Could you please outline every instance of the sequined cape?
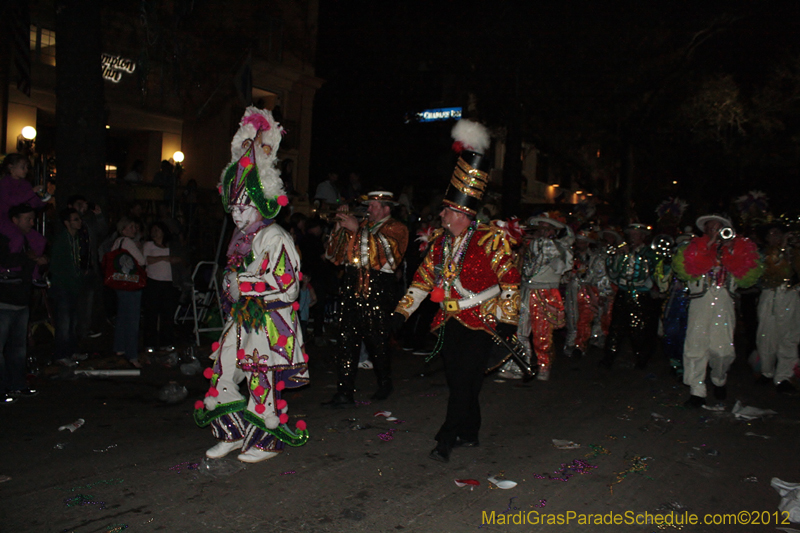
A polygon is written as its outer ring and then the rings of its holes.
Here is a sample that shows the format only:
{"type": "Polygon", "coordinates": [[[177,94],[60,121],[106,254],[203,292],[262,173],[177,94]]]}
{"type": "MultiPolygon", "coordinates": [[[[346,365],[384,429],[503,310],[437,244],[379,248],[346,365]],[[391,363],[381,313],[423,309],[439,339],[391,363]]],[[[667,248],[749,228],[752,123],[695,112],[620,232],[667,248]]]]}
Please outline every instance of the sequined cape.
{"type": "Polygon", "coordinates": [[[337,229],[331,234],[326,251],[326,257],[335,264],[363,268],[368,268],[385,272],[394,272],[401,264],[408,242],[408,228],[402,223],[392,218],[388,218],[373,224],[366,220],[362,221],[357,232],[352,232],[345,228],[341,227],[337,229]]]}
{"type": "MultiPolygon", "coordinates": [[[[516,254],[510,247],[517,243],[494,223],[478,226],[464,253],[458,278],[463,289],[471,293],[479,293],[496,285],[500,286],[500,295],[489,299],[477,306],[452,314],[440,309],[435,316],[431,325],[431,331],[437,330],[451,316],[470,329],[490,331],[498,320],[507,324],[517,325],[519,315],[520,297],[519,289],[521,281],[516,254]]],[[[437,273],[443,269],[445,232],[439,229],[434,236],[428,253],[415,274],[410,288],[394,310],[408,318],[435,287],[437,273]]],[[[462,299],[455,286],[451,286],[446,298],[462,299]]]]}

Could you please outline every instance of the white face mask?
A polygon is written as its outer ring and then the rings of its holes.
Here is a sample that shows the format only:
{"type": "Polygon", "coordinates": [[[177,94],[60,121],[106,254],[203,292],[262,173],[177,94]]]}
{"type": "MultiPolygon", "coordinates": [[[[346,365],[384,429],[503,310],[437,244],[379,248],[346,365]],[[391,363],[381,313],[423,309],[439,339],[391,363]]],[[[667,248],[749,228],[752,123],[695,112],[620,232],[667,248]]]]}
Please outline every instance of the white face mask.
{"type": "Polygon", "coordinates": [[[244,206],[237,205],[232,208],[231,214],[233,221],[239,230],[244,232],[249,226],[263,218],[261,214],[254,206],[250,205],[244,206]]]}

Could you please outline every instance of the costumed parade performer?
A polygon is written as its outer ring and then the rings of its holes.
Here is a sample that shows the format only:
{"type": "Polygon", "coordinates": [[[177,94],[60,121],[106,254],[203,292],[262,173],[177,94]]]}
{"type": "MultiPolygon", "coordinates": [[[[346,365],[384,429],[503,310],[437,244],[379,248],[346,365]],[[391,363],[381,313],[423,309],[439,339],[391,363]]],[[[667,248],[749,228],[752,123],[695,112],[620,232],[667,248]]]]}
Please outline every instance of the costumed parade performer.
{"type": "Polygon", "coordinates": [[[228,263],[224,274],[223,307],[229,315],[219,341],[213,344],[211,358],[215,363],[203,373],[212,382],[204,401],[195,403],[195,420],[201,427],[211,424],[213,435],[219,442],[206,452],[207,458],[220,458],[234,450],[241,449],[238,459],[251,464],[274,457],[288,445],[297,447],[308,440],[305,421],[297,421],[296,432],[288,428],[288,405],[281,397],[282,389],[299,387],[308,383],[309,379],[297,302],[300,289],[300,261],[291,236],[274,221],[279,209],[288,203],[276,165],[278,148],[283,130],[269,111],[248,107],[231,144],[232,160],[223,172],[219,189],[225,210],[230,212],[237,229],[228,248],[228,263]],[[246,398],[238,389],[245,382],[246,398]]]}
{"type": "Polygon", "coordinates": [[[325,405],[336,408],[354,406],[355,381],[358,368],[361,344],[365,345],[371,357],[378,384],[377,390],[372,396],[372,400],[384,400],[393,392],[389,342],[389,318],[398,295],[396,271],[401,265],[408,242],[408,228],[390,216],[392,207],[398,205],[390,191],[372,191],[363,203],[367,205],[368,217],[360,223],[342,207],[336,214],[337,223],[328,243],[326,257],[334,263],[345,267],[342,283],[342,301],[339,311],[340,334],[336,364],[338,373],[337,392],[325,405]]]}
{"type": "Polygon", "coordinates": [[[761,292],[758,303],[758,314],[759,320],[756,341],[757,350],[760,358],[762,378],[773,381],[779,393],[795,393],[796,389],[790,380],[798,360],[798,343],[800,343],[800,295],[798,295],[798,276],[800,272],[800,252],[797,248],[796,235],[785,232],[783,227],[776,223],[763,228],[766,234],[766,247],[764,251],[764,270],[761,280],[761,292]]]}
{"type": "Polygon", "coordinates": [[[538,369],[536,379],[544,381],[549,380],[555,349],[552,332],[565,326],[565,313],[564,304],[559,288],[561,276],[573,268],[572,244],[575,238],[573,231],[557,213],[545,213],[541,215],[529,218],[526,223],[533,232],[532,238],[525,247],[522,264],[522,284],[518,336],[524,347],[529,360],[536,361],[538,369]]]}
{"type": "Polygon", "coordinates": [[[586,353],[593,326],[600,312],[604,307],[604,302],[612,295],[611,284],[606,272],[605,263],[605,255],[594,247],[597,241],[597,235],[592,229],[588,228],[579,231],[576,235],[573,253],[573,269],[565,275],[566,282],[565,305],[567,332],[565,344],[565,356],[578,358],[586,353]]]}
{"type": "Polygon", "coordinates": [[[653,277],[661,295],[665,300],[661,311],[662,341],[663,351],[667,358],[673,373],[680,378],[683,374],[683,352],[688,322],[688,312],[690,300],[690,294],[686,283],[677,276],[672,266],[672,258],[679,248],[685,246],[694,235],[690,234],[681,234],[675,241],[675,245],[667,249],[656,249],[657,260],[655,272],[653,277]]]}
{"type": "Polygon", "coordinates": [[[673,373],[680,378],[683,374],[683,350],[688,320],[689,290],[685,283],[676,276],[672,268],[672,258],[678,247],[686,245],[694,235],[690,233],[677,234],[682,216],[688,204],[679,198],[669,198],[660,204],[655,210],[658,217],[657,227],[662,232],[654,238],[651,247],[656,253],[657,262],[653,278],[661,296],[664,300],[661,313],[662,347],[673,373]]]}
{"type": "Polygon", "coordinates": [[[618,288],[614,299],[611,323],[606,341],[605,354],[599,364],[610,369],[619,350],[625,335],[629,336],[635,357],[635,366],[640,369],[645,368],[650,355],[657,332],[657,305],[650,293],[653,286],[652,275],[655,271],[656,259],[654,251],[644,242],[649,230],[646,225],[639,223],[631,223],[625,230],[627,241],[617,248],[607,259],[606,267],[610,279],[618,288]]]}
{"type": "Polygon", "coordinates": [[[490,178],[481,165],[490,143],[488,131],[481,124],[461,119],[453,129],[454,148],[460,155],[443,201],[444,205],[441,212],[442,228],[433,234],[429,251],[414,276],[411,286],[398,304],[392,317],[393,329],[397,329],[420,305],[428,295],[441,307],[434,318],[431,328],[438,336],[433,355],[441,354],[449,390],[446,419],[435,437],[438,443],[429,455],[432,460],[447,462],[454,446],[478,447],[481,422],[479,396],[493,343],[498,335],[506,340],[515,334],[518,320],[520,277],[511,247],[522,236],[517,223],[493,222],[488,225],[477,225],[475,218],[490,178]]]}
{"type": "Polygon", "coordinates": [[[731,221],[727,218],[719,215],[707,215],[697,218],[696,225],[705,235],[692,238],[686,246],[679,249],[673,260],[673,267],[678,277],[687,282],[691,295],[683,357],[684,371],[683,383],[690,387],[690,398],[684,403],[688,407],[698,408],[706,404],[707,389],[706,380],[707,367],[711,367],[711,380],[714,387],[714,395],[719,401],[726,398],[727,372],[735,358],[733,339],[736,317],[733,295],[738,287],[746,288],[756,283],[763,269],[756,245],[749,239],[735,235],[731,221]]]}

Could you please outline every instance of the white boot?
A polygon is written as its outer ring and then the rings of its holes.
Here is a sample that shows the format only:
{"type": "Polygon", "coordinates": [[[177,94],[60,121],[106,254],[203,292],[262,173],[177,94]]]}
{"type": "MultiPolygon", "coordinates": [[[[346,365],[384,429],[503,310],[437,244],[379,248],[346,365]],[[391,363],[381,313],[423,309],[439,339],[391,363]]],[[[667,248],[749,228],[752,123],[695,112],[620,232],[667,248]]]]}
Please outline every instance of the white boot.
{"type": "Polygon", "coordinates": [[[241,454],[239,454],[237,458],[241,461],[247,463],[255,463],[270,459],[278,455],[278,453],[276,452],[265,451],[252,446],[248,451],[241,454]]]}
{"type": "Polygon", "coordinates": [[[233,442],[219,441],[217,444],[206,451],[206,455],[208,458],[215,459],[222,458],[232,451],[237,449],[241,449],[243,445],[244,439],[241,439],[233,442]]]}

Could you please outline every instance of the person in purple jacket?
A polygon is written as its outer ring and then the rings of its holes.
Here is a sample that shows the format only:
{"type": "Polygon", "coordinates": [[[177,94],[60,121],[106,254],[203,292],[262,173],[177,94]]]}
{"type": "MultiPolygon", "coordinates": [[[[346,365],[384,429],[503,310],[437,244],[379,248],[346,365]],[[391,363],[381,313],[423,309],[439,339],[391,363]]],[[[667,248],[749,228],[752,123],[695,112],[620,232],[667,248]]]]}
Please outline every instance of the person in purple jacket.
{"type": "MultiPolygon", "coordinates": [[[[4,159],[0,171],[0,225],[0,231],[9,238],[12,248],[25,239],[32,250],[41,255],[46,247],[46,239],[38,231],[31,229],[24,237],[19,229],[9,218],[9,211],[12,207],[23,204],[27,204],[36,210],[44,208],[50,197],[41,185],[34,187],[27,181],[26,177],[30,168],[29,160],[21,153],[10,153],[4,159]]],[[[38,278],[38,274],[34,271],[34,279],[38,278]]]]}

